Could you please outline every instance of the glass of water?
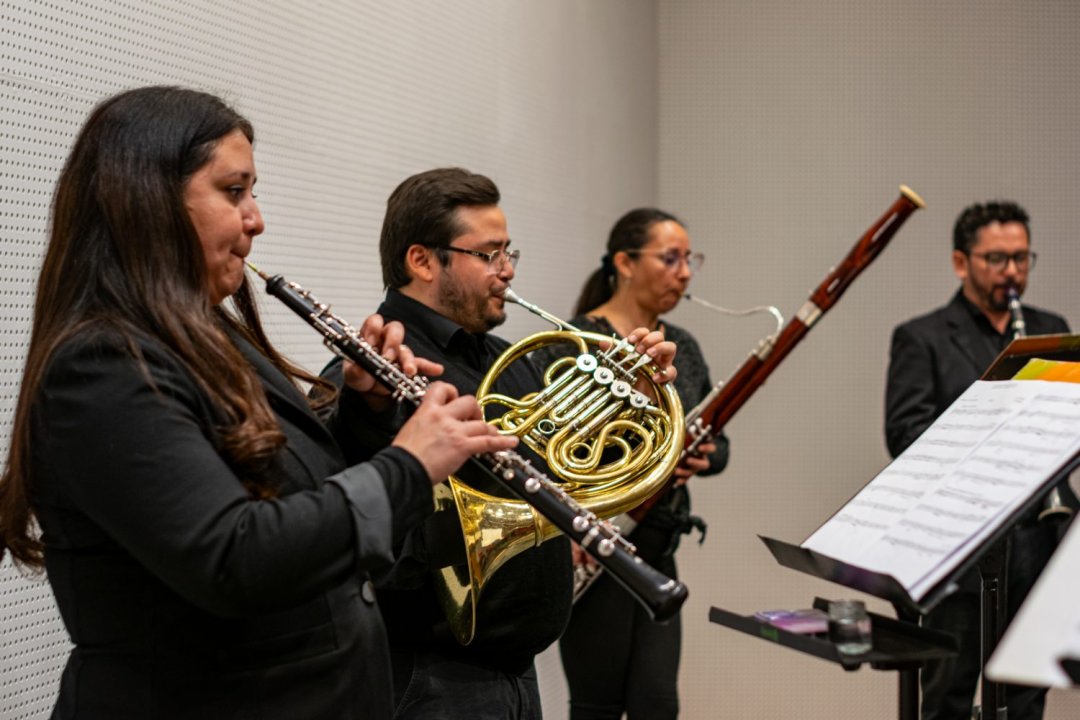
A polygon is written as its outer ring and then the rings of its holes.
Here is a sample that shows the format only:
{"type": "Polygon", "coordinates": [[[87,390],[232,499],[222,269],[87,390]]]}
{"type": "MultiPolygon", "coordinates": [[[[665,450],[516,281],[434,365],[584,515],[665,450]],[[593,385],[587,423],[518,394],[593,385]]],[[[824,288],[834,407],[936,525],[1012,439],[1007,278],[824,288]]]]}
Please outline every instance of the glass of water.
{"type": "Polygon", "coordinates": [[[847,655],[855,655],[864,653],[870,650],[872,646],[871,635],[871,622],[862,601],[850,600],[839,600],[829,602],[829,638],[836,646],[838,652],[847,655]]]}

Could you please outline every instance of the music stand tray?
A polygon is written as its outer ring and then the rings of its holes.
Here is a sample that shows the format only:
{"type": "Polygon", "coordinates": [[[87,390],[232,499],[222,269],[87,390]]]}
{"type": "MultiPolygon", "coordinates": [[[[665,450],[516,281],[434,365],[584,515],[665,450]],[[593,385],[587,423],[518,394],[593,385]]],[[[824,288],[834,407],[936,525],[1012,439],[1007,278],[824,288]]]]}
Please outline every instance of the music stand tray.
{"type": "MultiPolygon", "coordinates": [[[[924,661],[948,657],[956,653],[956,640],[950,635],[919,627],[911,623],[868,612],[871,619],[872,650],[858,655],[840,654],[826,635],[814,635],[795,633],[776,627],[753,616],[742,616],[720,608],[712,607],[709,616],[710,621],[840,665],[846,670],[856,670],[864,664],[878,670],[918,669],[924,661]]],[[[827,611],[828,601],[821,598],[815,598],[813,607],[827,611]]]]}
{"type": "MultiPolygon", "coordinates": [[[[853,566],[804,548],[771,538],[760,536],[779,564],[889,601],[897,611],[896,619],[868,612],[871,618],[872,650],[860,655],[841,654],[827,637],[792,633],[765,623],[752,616],[744,617],[716,607],[709,612],[711,621],[840,665],[846,670],[857,670],[864,663],[877,670],[897,670],[899,687],[898,714],[899,720],[919,720],[918,670],[929,660],[946,658],[957,654],[957,640],[950,635],[920,627],[917,618],[928,609],[927,605],[915,602],[896,579],[888,575],[853,566]]],[[[929,606],[956,589],[955,581],[949,580],[940,584],[930,595],[929,606]]],[[[828,601],[816,597],[814,607],[827,611],[828,601]]]]}
{"type": "MultiPolygon", "coordinates": [[[[1080,456],[1074,456],[1066,465],[1047,478],[975,546],[967,549],[965,556],[916,601],[899,581],[890,575],[849,564],[810,549],[765,537],[761,538],[780,565],[887,600],[896,609],[897,619],[872,614],[873,649],[862,656],[842,657],[827,638],[800,635],[715,607],[710,612],[710,621],[837,663],[850,670],[868,664],[877,669],[899,670],[899,717],[903,720],[918,720],[918,669],[928,660],[947,657],[957,652],[956,642],[952,636],[918,627],[916,620],[956,590],[961,576],[979,565],[980,559],[1005,538],[1016,520],[1036,508],[1057,482],[1080,463],[1080,456]]],[[[1010,378],[1031,358],[1080,360],[1080,336],[1062,335],[1027,338],[1014,341],[998,358],[984,376],[984,381],[1010,378]]],[[[826,603],[818,598],[817,605],[826,603]]]]}

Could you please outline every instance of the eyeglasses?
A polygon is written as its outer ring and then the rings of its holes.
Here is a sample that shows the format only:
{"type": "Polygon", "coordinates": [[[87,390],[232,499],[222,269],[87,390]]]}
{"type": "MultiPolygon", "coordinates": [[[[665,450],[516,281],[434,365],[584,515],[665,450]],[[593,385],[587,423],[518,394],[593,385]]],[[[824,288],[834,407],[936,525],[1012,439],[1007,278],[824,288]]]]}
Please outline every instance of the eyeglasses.
{"type": "Polygon", "coordinates": [[[473,256],[484,259],[487,263],[490,272],[498,272],[504,269],[505,265],[509,264],[511,268],[515,268],[520,257],[520,250],[497,249],[487,253],[480,251],[449,246],[437,249],[456,252],[473,256]]]}
{"type": "Polygon", "coordinates": [[[656,257],[661,260],[665,267],[670,270],[676,270],[681,262],[686,262],[688,269],[692,272],[697,271],[702,265],[705,259],[704,253],[688,251],[683,252],[676,249],[671,249],[664,251],[649,251],[637,249],[635,250],[625,250],[626,253],[633,256],[648,255],[656,257]]]}
{"type": "Polygon", "coordinates": [[[971,256],[978,257],[984,261],[989,268],[998,271],[1002,271],[1006,269],[1010,261],[1014,263],[1018,270],[1026,270],[1031,268],[1035,265],[1036,257],[1036,253],[1031,251],[1019,251],[1010,255],[1004,252],[970,253],[971,256]]]}

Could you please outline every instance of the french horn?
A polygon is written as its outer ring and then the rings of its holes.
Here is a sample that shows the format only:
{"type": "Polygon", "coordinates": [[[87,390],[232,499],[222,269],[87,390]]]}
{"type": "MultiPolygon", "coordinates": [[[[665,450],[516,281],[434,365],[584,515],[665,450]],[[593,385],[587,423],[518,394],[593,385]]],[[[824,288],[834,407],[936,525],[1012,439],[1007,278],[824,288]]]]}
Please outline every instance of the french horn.
{"type": "MultiPolygon", "coordinates": [[[[478,402],[501,433],[517,435],[525,445],[546,462],[551,476],[559,479],[565,492],[595,518],[606,520],[632,509],[661,488],[680,460],[685,434],[684,414],[678,395],[670,383],[660,385],[651,378],[659,369],[624,339],[582,331],[525,301],[508,289],[505,297],[554,323],[557,329],[532,334],[508,348],[486,373],[475,394],[478,402]],[[553,361],[543,372],[543,387],[518,399],[494,391],[498,379],[514,362],[528,362],[527,356],[557,346],[569,346],[573,351],[553,361]]],[[[436,487],[436,510],[455,509],[460,519],[467,559],[466,565],[442,568],[436,575],[436,587],[450,627],[460,643],[470,644],[476,632],[476,610],[482,591],[495,572],[511,558],[561,533],[558,528],[522,500],[494,496],[452,476],[447,483],[436,487]]],[[[634,548],[610,524],[604,524],[631,552],[634,548]]],[[[604,545],[585,549],[604,554],[604,545]]]]}
{"type": "MultiPolygon", "coordinates": [[[[689,592],[684,584],[650,567],[634,554],[632,545],[621,536],[616,528],[576,502],[567,492],[515,451],[504,450],[493,453],[482,453],[469,458],[465,465],[479,471],[480,475],[505,487],[527,502],[536,514],[586,548],[646,610],[653,619],[661,622],[674,616],[686,600],[689,592]]],[[[327,347],[364,368],[393,393],[394,400],[418,406],[428,391],[429,380],[422,375],[409,376],[397,364],[382,357],[379,351],[360,336],[359,332],[303,287],[278,275],[270,276],[249,262],[248,266],[265,281],[267,292],[280,300],[322,336],[327,347]]],[[[467,644],[475,627],[474,613],[463,613],[459,603],[456,614],[458,638],[467,644]],[[470,620],[470,625],[463,624],[463,618],[470,620]]],[[[461,599],[473,609],[480,588],[466,581],[461,599]]],[[[486,568],[474,553],[469,567],[486,568]]],[[[526,525],[521,523],[511,527],[526,532],[526,525]]],[[[449,593],[454,586],[444,586],[444,593],[449,593]]]]}

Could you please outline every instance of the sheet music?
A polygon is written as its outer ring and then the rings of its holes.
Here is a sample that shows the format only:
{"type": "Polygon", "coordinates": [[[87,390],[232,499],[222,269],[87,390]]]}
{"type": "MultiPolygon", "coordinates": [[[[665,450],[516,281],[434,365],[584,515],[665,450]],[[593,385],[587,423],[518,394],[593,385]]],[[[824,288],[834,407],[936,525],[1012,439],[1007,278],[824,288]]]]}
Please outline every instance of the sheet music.
{"type": "Polygon", "coordinates": [[[986,674],[995,681],[1020,683],[1038,686],[1068,687],[1073,683],[1058,663],[1062,657],[1080,658],[1080,574],[1080,523],[1074,522],[1010,625],[987,665],[986,674]]]}
{"type": "Polygon", "coordinates": [[[920,600],[1033,493],[1080,450],[1080,384],[1033,381],[976,382],[913,443],[836,514],[804,542],[801,546],[855,566],[893,575],[916,601],[920,600]]]}

